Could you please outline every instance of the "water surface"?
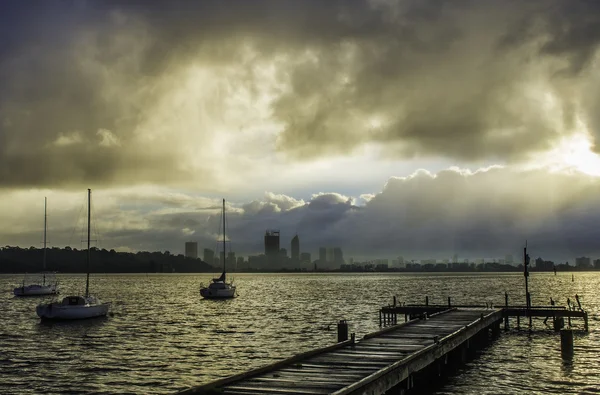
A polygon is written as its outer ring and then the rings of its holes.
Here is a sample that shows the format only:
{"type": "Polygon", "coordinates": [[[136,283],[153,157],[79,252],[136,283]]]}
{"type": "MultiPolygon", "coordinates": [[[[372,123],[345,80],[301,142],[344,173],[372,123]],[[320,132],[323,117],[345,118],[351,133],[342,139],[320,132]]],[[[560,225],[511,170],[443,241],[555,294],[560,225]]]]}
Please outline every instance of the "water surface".
{"type": "MultiPolygon", "coordinates": [[[[427,294],[431,303],[447,303],[448,295],[457,303],[504,304],[504,291],[510,294],[511,303],[524,302],[523,275],[516,273],[361,274],[239,274],[235,276],[240,296],[234,300],[218,301],[202,300],[199,295],[199,283],[208,281],[212,276],[196,274],[143,274],[93,275],[91,289],[95,295],[113,303],[109,318],[50,324],[41,323],[35,313],[35,305],[44,299],[12,298],[12,287],[20,283],[22,276],[0,275],[0,302],[4,308],[0,328],[0,394],[103,393],[164,394],[259,366],[317,347],[329,345],[336,341],[335,323],[340,319],[348,320],[357,337],[378,329],[378,307],[391,302],[393,294],[402,302],[423,302],[427,294]]],[[[600,306],[600,273],[576,273],[574,283],[570,273],[533,273],[530,278],[530,287],[534,304],[548,304],[551,296],[561,305],[578,293],[584,306],[590,313],[590,333],[575,335],[575,358],[570,363],[560,359],[560,337],[537,320],[535,334],[511,329],[435,391],[440,394],[600,393],[600,336],[598,331],[600,306]]],[[[85,275],[59,275],[63,294],[84,292],[85,275]]]]}

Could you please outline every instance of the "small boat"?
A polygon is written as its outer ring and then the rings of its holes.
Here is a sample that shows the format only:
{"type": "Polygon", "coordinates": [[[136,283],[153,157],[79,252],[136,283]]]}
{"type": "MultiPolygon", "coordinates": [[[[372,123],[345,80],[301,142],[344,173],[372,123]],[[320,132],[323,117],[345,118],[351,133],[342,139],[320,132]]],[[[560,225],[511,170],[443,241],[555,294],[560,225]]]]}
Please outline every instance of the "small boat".
{"type": "Polygon", "coordinates": [[[26,277],[23,281],[22,286],[14,288],[13,293],[16,296],[34,296],[53,295],[58,294],[58,283],[53,272],[46,272],[47,233],[47,200],[45,197],[44,210],[44,231],[43,264],[43,272],[38,276],[42,279],[41,283],[33,283],[26,286],[26,277]]]}
{"type": "Polygon", "coordinates": [[[47,272],[45,273],[41,273],[42,279],[42,284],[33,284],[25,285],[25,279],[23,282],[22,286],[14,288],[13,292],[15,296],[21,297],[28,296],[33,296],[56,295],[59,293],[58,288],[58,283],[55,278],[55,274],[51,272],[47,272]]]}
{"type": "Polygon", "coordinates": [[[91,190],[88,188],[88,213],[87,244],[87,266],[86,287],[85,296],[68,296],[63,298],[61,302],[54,302],[45,304],[41,304],[36,307],[36,313],[42,319],[68,320],[92,318],[97,317],[106,316],[110,307],[110,303],[103,302],[89,294],[90,262],[91,262],[90,235],[91,209],[91,190]]]}
{"type": "Polygon", "coordinates": [[[226,250],[225,213],[225,199],[223,199],[222,217],[223,223],[223,271],[220,277],[212,279],[212,280],[208,287],[201,286],[200,292],[201,296],[207,299],[225,299],[234,298],[236,295],[236,287],[233,282],[229,283],[226,280],[226,250]]]}

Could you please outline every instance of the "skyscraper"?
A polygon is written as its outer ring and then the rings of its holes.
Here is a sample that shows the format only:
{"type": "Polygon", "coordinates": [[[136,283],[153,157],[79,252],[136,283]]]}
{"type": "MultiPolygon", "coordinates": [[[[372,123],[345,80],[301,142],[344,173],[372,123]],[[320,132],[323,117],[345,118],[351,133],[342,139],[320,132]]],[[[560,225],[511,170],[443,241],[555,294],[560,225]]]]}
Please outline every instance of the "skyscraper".
{"type": "Polygon", "coordinates": [[[339,247],[335,247],[333,250],[333,261],[336,265],[340,265],[345,263],[344,261],[342,249],[339,247]]]}
{"type": "Polygon", "coordinates": [[[264,239],[265,254],[267,257],[272,256],[278,256],[280,249],[280,234],[279,230],[267,230],[265,234],[264,239]]]}
{"type": "Polygon", "coordinates": [[[329,246],[326,250],[326,262],[334,262],[334,249],[330,247],[329,246]]]}
{"type": "Polygon", "coordinates": [[[198,243],[196,242],[186,242],[185,245],[185,257],[190,258],[197,259],[198,257],[198,243]]]}
{"type": "Polygon", "coordinates": [[[203,252],[203,261],[210,264],[213,264],[215,256],[214,255],[214,251],[210,249],[206,248],[205,248],[203,252]]]}
{"type": "Polygon", "coordinates": [[[299,239],[298,235],[296,235],[292,238],[291,243],[291,258],[293,262],[299,262],[300,258],[300,252],[299,239]]]}
{"type": "Polygon", "coordinates": [[[324,247],[320,247],[319,250],[319,262],[322,264],[328,261],[326,260],[327,254],[327,249],[324,247]]]}

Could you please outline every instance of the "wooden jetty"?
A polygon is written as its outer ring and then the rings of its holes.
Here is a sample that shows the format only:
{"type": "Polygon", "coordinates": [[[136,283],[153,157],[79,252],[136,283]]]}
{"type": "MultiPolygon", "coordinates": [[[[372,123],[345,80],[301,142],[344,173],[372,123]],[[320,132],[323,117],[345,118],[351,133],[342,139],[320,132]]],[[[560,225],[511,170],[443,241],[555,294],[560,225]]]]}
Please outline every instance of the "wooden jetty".
{"type": "Polygon", "coordinates": [[[424,304],[397,304],[395,296],[393,304],[380,308],[379,315],[381,330],[366,335],[357,342],[353,333],[349,340],[347,323],[341,320],[338,326],[338,343],[327,347],[309,351],[266,366],[179,392],[183,395],[204,394],[254,395],[259,394],[288,395],[315,395],[328,394],[335,395],[384,394],[389,391],[402,394],[415,387],[415,382],[425,382],[430,378],[439,376],[447,366],[460,365],[470,352],[484,346],[490,338],[499,334],[502,321],[505,330],[509,328],[509,318],[516,318],[518,327],[521,316],[529,318],[530,330],[533,317],[545,317],[545,322],[551,318],[555,330],[561,330],[561,352],[572,354],[572,330],[562,330],[566,317],[571,328],[571,318],[583,318],[585,331],[588,331],[588,314],[582,308],[577,295],[577,307],[569,301],[567,307],[555,306],[551,299],[551,306],[512,306],[508,304],[508,295],[505,295],[505,304],[501,308],[489,304],[477,306],[469,305],[452,305],[449,297],[447,306],[430,304],[427,296],[424,304]],[[398,323],[398,316],[403,316],[405,322],[398,323]]]}
{"type": "MultiPolygon", "coordinates": [[[[520,322],[521,317],[529,318],[529,326],[531,327],[533,317],[545,318],[547,319],[552,318],[555,329],[560,330],[564,325],[564,318],[568,318],[568,323],[570,328],[572,318],[579,318],[583,319],[584,329],[587,333],[589,329],[588,320],[588,313],[582,307],[577,294],[575,298],[577,306],[568,301],[568,306],[557,306],[553,304],[546,306],[538,306],[508,305],[508,294],[505,294],[505,305],[501,307],[505,330],[509,328],[509,318],[516,318],[518,327],[520,322]]],[[[447,305],[433,304],[429,304],[429,298],[425,297],[425,304],[397,304],[395,296],[391,305],[382,307],[379,312],[379,322],[380,326],[394,325],[398,323],[398,316],[404,315],[404,321],[406,322],[414,318],[418,318],[424,314],[432,315],[453,308],[493,308],[494,306],[490,304],[482,305],[452,305],[450,296],[447,305]]]]}
{"type": "Polygon", "coordinates": [[[415,380],[425,371],[433,369],[438,375],[445,366],[455,360],[464,361],[468,350],[475,349],[487,343],[490,333],[498,335],[503,318],[503,309],[479,308],[463,308],[451,307],[430,315],[426,313],[403,323],[387,327],[365,336],[356,342],[353,335],[350,340],[343,339],[335,345],[307,352],[276,363],[180,392],[180,394],[220,394],[243,395],[260,394],[307,395],[328,394],[339,395],[362,394],[382,394],[391,389],[402,391],[413,388],[415,380]]]}

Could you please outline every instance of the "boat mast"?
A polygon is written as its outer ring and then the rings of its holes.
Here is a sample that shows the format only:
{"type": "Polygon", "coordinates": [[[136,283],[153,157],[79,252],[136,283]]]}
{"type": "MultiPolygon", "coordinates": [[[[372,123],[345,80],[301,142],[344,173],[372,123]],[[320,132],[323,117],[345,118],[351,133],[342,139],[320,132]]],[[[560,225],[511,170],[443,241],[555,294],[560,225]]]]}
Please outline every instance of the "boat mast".
{"type": "Polygon", "coordinates": [[[90,266],[90,262],[91,258],[90,253],[91,255],[90,246],[90,232],[91,210],[91,189],[88,189],[88,214],[87,237],[87,267],[86,288],[85,297],[87,298],[89,295],[89,286],[90,266]]]}
{"type": "MultiPolygon", "coordinates": [[[[47,242],[47,197],[45,197],[44,210],[44,230],[43,251],[43,271],[45,272],[46,270],[46,264],[47,242]]],[[[45,285],[45,273],[43,275],[43,285],[45,285]]]]}
{"type": "Polygon", "coordinates": [[[222,207],[223,215],[223,219],[222,217],[223,223],[223,272],[225,272],[226,254],[226,247],[225,234],[226,236],[225,229],[225,199],[223,199],[223,209],[222,207]]]}

